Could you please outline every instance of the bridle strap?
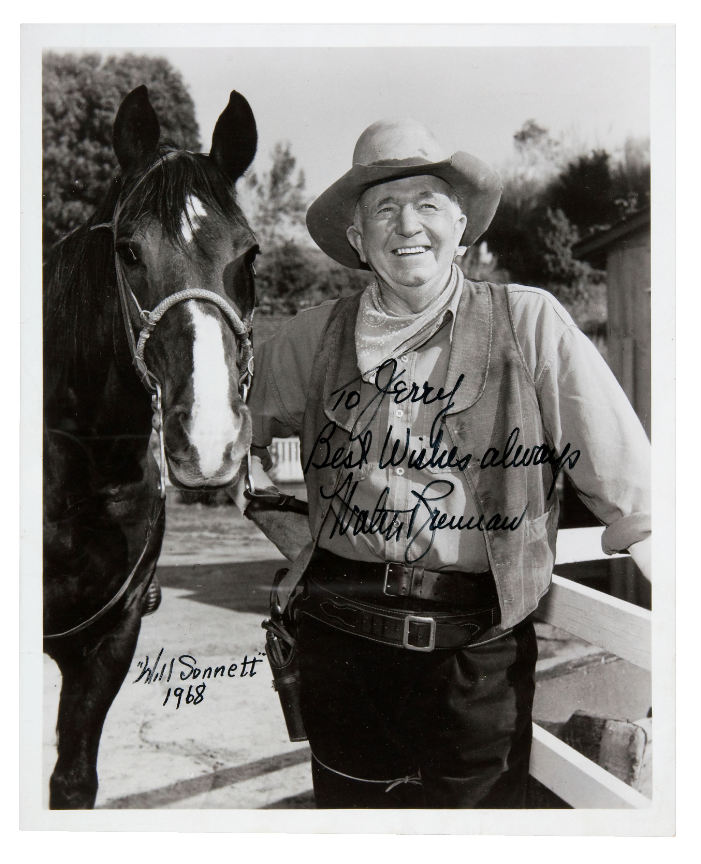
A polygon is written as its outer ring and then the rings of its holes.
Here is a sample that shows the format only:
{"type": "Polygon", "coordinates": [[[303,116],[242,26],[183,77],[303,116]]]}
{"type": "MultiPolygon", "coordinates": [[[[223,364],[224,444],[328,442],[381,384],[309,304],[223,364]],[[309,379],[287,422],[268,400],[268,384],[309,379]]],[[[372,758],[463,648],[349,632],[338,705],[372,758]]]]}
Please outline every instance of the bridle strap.
{"type": "Polygon", "coordinates": [[[43,639],[47,640],[61,638],[81,632],[100,619],[115,606],[124,595],[133,581],[140,566],[148,550],[154,527],[158,522],[163,510],[164,502],[160,501],[160,506],[155,518],[150,520],[143,548],[133,568],[114,596],[92,616],[79,624],[67,630],[56,633],[43,635],[43,639]]]}
{"type": "Polygon", "coordinates": [[[166,161],[176,158],[178,151],[172,150],[163,155],[145,171],[122,201],[120,197],[116,204],[111,224],[113,239],[113,247],[118,293],[122,314],[122,318],[132,359],[142,382],[149,392],[155,393],[154,380],[146,367],[140,369],[136,362],[136,345],[129,303],[129,294],[141,317],[143,312],[124,275],[120,258],[118,252],[118,238],[120,216],[127,203],[149,176],[166,161]]]}

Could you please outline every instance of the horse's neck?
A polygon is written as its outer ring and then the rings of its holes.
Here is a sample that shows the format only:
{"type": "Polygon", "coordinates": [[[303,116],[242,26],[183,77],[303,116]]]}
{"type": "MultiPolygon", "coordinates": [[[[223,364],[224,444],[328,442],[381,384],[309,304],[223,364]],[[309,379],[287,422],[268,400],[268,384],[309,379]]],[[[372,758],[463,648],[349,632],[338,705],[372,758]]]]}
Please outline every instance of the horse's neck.
{"type": "MultiPolygon", "coordinates": [[[[68,424],[76,432],[86,435],[111,432],[116,435],[148,434],[150,429],[149,396],[139,380],[126,352],[115,353],[111,340],[106,339],[96,349],[93,345],[89,361],[77,363],[74,368],[56,371],[50,368],[45,369],[45,413],[49,422],[68,424]]],[[[61,358],[55,358],[58,367],[61,358]]]]}
{"type": "Polygon", "coordinates": [[[45,424],[50,433],[69,447],[68,441],[78,442],[93,467],[92,476],[96,482],[112,483],[122,475],[131,482],[139,478],[144,473],[151,428],[150,398],[133,369],[123,332],[110,324],[108,315],[101,325],[92,330],[90,352],[69,367],[61,363],[61,357],[50,358],[45,374],[45,424]],[[50,366],[52,358],[56,365],[57,372],[50,366]]]}
{"type": "Polygon", "coordinates": [[[68,394],[70,403],[75,404],[77,410],[62,412],[62,416],[47,417],[47,427],[54,446],[68,451],[89,466],[88,472],[68,477],[67,483],[82,485],[87,482],[94,491],[102,488],[145,483],[151,485],[148,448],[151,430],[151,417],[148,400],[142,388],[135,391],[116,385],[110,374],[103,392],[97,398],[93,392],[86,395],[75,391],[68,394]],[[85,401],[89,395],[90,403],[85,401]]]}

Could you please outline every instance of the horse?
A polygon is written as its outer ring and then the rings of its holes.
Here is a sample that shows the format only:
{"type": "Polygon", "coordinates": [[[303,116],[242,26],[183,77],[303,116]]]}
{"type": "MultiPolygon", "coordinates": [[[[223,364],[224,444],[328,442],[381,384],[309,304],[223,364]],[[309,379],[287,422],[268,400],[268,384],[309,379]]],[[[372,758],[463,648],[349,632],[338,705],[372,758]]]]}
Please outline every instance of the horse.
{"type": "Polygon", "coordinates": [[[154,611],[161,599],[155,571],[164,533],[166,468],[172,484],[187,489],[228,486],[236,479],[249,449],[252,423],[244,403],[252,372],[251,321],[255,303],[254,260],[259,250],[256,239],[236,201],[235,183],[252,162],[258,144],[255,120],[248,102],[234,90],[215,126],[209,155],[192,153],[160,140],[160,125],[144,85],[126,95],[113,124],[113,146],[121,171],[92,217],[57,244],[45,262],[43,307],[44,469],[43,594],[44,650],[58,665],[62,679],[57,721],[57,759],[50,781],[50,809],[92,809],[98,789],[97,756],[104,720],[133,660],[142,615],[154,611]]]}

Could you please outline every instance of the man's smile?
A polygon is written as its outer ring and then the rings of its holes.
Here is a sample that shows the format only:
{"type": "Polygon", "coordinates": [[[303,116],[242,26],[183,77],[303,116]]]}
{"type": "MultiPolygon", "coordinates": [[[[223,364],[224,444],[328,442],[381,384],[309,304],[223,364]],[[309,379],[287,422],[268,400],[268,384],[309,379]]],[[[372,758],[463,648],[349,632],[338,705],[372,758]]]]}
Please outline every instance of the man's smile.
{"type": "Polygon", "coordinates": [[[393,254],[399,256],[410,255],[414,255],[421,254],[427,251],[432,247],[428,246],[413,246],[411,247],[400,247],[393,250],[393,254]]]}

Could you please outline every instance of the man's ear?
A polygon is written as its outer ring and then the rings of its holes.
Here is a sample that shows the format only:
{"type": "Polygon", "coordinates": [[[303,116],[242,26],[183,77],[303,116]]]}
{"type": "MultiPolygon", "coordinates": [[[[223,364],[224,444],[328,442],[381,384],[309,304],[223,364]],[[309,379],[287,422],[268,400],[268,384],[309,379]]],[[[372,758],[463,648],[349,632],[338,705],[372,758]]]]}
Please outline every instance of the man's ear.
{"type": "Polygon", "coordinates": [[[346,235],[349,243],[357,253],[362,263],[367,263],[367,259],[364,252],[362,235],[355,225],[352,225],[347,228],[346,235]]]}
{"type": "Polygon", "coordinates": [[[456,245],[459,245],[467,224],[467,218],[465,214],[461,213],[455,224],[456,235],[455,239],[456,245]]]}

